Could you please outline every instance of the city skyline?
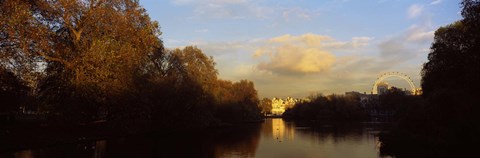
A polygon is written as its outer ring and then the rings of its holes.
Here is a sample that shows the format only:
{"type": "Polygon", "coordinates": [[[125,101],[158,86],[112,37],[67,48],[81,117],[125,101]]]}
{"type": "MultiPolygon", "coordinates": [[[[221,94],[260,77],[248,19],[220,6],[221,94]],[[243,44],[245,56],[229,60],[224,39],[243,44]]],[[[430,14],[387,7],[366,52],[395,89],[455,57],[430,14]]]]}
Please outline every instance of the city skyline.
{"type": "Polygon", "coordinates": [[[214,57],[220,78],[237,81],[241,79],[253,80],[260,97],[305,97],[312,93],[339,94],[349,91],[370,92],[373,82],[384,72],[402,72],[410,76],[416,85],[420,87],[420,72],[423,63],[427,61],[427,55],[436,29],[460,19],[458,1],[448,0],[416,1],[397,1],[393,0],[363,1],[348,0],[314,1],[284,1],[216,0],[182,0],[160,1],[147,0],[139,2],[146,8],[152,19],[159,22],[163,33],[161,37],[168,49],[194,45],[203,50],[205,54],[214,57]]]}

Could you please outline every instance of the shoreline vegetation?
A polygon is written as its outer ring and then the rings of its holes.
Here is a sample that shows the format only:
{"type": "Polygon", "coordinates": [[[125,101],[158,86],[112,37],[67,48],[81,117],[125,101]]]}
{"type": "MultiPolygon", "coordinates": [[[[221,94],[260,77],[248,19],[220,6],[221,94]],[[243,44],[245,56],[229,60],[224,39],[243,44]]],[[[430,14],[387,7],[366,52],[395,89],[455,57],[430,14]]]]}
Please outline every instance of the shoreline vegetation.
{"type": "MultiPolygon", "coordinates": [[[[380,155],[387,155],[401,157],[452,157],[478,155],[475,150],[480,142],[480,106],[478,106],[478,92],[480,85],[480,32],[480,0],[464,0],[460,3],[462,7],[461,15],[463,19],[451,24],[439,28],[436,32],[428,57],[428,61],[423,66],[422,73],[422,96],[408,96],[397,93],[395,89],[390,89],[387,94],[379,97],[379,106],[393,111],[394,115],[392,122],[392,126],[379,134],[379,141],[381,142],[380,155]]],[[[285,112],[284,117],[295,120],[314,120],[318,122],[327,122],[331,120],[357,121],[366,119],[365,113],[356,106],[358,99],[335,95],[325,96],[319,95],[312,98],[312,102],[298,104],[285,112]]]]}
{"type": "Polygon", "coordinates": [[[258,107],[258,94],[252,81],[242,80],[235,82],[218,78],[218,73],[214,59],[206,55],[197,46],[187,46],[183,48],[169,49],[164,48],[159,23],[151,20],[145,9],[140,6],[136,0],[114,1],[90,1],[83,3],[52,1],[30,1],[8,0],[0,3],[0,101],[0,148],[8,148],[14,144],[20,146],[26,142],[59,142],[99,136],[132,134],[153,131],[191,129],[218,127],[244,122],[252,122],[261,120],[262,116],[258,107]],[[13,119],[18,113],[40,116],[33,122],[13,119]],[[105,123],[91,124],[98,121],[105,123]]]}
{"type": "Polygon", "coordinates": [[[316,96],[311,96],[309,102],[303,102],[295,104],[292,108],[289,108],[284,112],[283,117],[288,120],[294,120],[322,122],[336,122],[363,121],[367,120],[367,115],[366,111],[360,108],[360,99],[358,96],[344,95],[332,95],[324,96],[320,94],[316,96]]]}
{"type": "Polygon", "coordinates": [[[413,108],[418,105],[421,104],[422,100],[420,96],[412,95],[408,94],[404,91],[395,87],[392,87],[381,95],[374,95],[368,96],[368,99],[362,101],[359,95],[352,94],[346,95],[338,95],[334,94],[325,96],[325,95],[320,94],[308,97],[310,101],[297,103],[292,108],[288,108],[283,115],[283,118],[287,120],[310,121],[319,123],[344,122],[387,122],[392,123],[404,116],[406,111],[413,108]],[[384,115],[377,115],[381,113],[384,115]]]}
{"type": "Polygon", "coordinates": [[[464,0],[460,3],[462,7],[461,15],[463,19],[443,27],[436,30],[433,42],[428,55],[428,61],[424,65],[421,73],[422,77],[422,103],[407,111],[392,127],[389,131],[381,134],[379,139],[382,143],[381,151],[383,154],[394,155],[401,157],[457,157],[477,155],[476,150],[480,141],[480,107],[478,103],[478,91],[480,88],[480,24],[480,1],[476,0],[464,0]]]}
{"type": "MultiPolygon", "coordinates": [[[[206,55],[196,46],[172,49],[164,49],[159,23],[151,20],[149,16],[136,0],[104,1],[97,3],[62,3],[55,1],[31,1],[9,0],[0,4],[0,128],[0,152],[108,138],[159,132],[167,133],[185,130],[212,128],[227,128],[246,123],[261,122],[264,118],[261,111],[268,108],[262,106],[253,82],[248,80],[232,81],[219,79],[214,58],[206,55]],[[39,116],[32,120],[14,120],[19,113],[39,116]]],[[[312,95],[309,102],[301,102],[286,110],[282,117],[290,121],[308,121],[315,124],[351,122],[368,122],[371,118],[368,108],[388,113],[386,120],[392,122],[391,127],[379,134],[380,154],[404,157],[461,155],[473,152],[480,142],[480,107],[477,100],[480,88],[480,0],[462,0],[462,20],[440,28],[436,32],[427,61],[422,68],[422,96],[407,95],[401,89],[391,88],[374,102],[360,105],[360,97],[352,95],[312,95]]]]}

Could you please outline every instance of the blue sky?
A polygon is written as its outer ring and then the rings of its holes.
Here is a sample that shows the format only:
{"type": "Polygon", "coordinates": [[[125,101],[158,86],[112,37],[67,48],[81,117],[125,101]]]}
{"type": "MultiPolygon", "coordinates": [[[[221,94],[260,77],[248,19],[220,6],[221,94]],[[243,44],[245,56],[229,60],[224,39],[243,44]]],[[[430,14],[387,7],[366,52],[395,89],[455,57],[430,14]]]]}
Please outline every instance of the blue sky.
{"type": "MultiPolygon", "coordinates": [[[[140,0],[141,4],[147,11],[152,19],[160,23],[163,34],[161,38],[167,48],[174,48],[195,45],[202,49],[206,54],[215,57],[220,78],[237,81],[241,79],[253,80],[261,97],[304,97],[317,92],[326,94],[335,93],[339,94],[350,91],[370,92],[374,81],[381,73],[393,71],[402,72],[410,76],[416,85],[420,87],[420,77],[421,65],[427,61],[427,56],[434,32],[437,28],[461,19],[459,1],[455,0],[423,0],[419,1],[395,0],[234,0],[140,0]]],[[[406,87],[406,83],[391,78],[388,82],[397,87],[406,87]]]]}

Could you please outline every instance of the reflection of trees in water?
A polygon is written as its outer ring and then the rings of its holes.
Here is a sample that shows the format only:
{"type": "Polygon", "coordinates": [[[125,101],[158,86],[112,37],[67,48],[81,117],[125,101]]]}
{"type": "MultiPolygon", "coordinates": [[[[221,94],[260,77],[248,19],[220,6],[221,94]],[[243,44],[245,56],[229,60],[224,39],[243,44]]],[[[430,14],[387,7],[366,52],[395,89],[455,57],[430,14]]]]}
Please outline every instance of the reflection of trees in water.
{"type": "Polygon", "coordinates": [[[260,125],[250,125],[245,127],[241,127],[238,129],[230,129],[221,133],[217,135],[213,139],[215,143],[213,143],[215,151],[214,157],[224,157],[232,154],[233,151],[239,155],[250,157],[254,157],[260,140],[260,129],[261,131],[260,125]]]}
{"type": "MultiPolygon", "coordinates": [[[[319,155],[343,155],[338,153],[338,149],[342,152],[349,152],[351,148],[360,149],[371,149],[369,143],[376,143],[374,135],[369,133],[380,128],[372,125],[358,124],[333,124],[328,126],[314,125],[308,123],[294,122],[285,122],[280,119],[275,120],[271,119],[267,119],[263,124],[250,124],[242,126],[214,129],[205,129],[196,131],[192,130],[187,132],[161,133],[146,135],[140,135],[123,138],[115,138],[106,140],[56,146],[44,149],[35,150],[20,152],[10,157],[31,157],[40,158],[47,157],[51,158],[62,157],[70,157],[74,158],[79,157],[111,158],[122,157],[268,157],[276,154],[267,154],[271,152],[278,152],[285,157],[293,157],[312,154],[318,156],[309,149],[303,150],[304,145],[316,148],[325,152],[319,155]],[[283,137],[279,135],[281,143],[275,142],[269,139],[276,135],[277,127],[279,132],[283,133],[283,137]],[[269,145],[260,147],[259,146],[262,136],[262,145],[269,145]]],[[[365,150],[365,153],[369,154],[370,150],[365,150]]],[[[357,150],[358,153],[363,153],[357,150]]]]}
{"type": "MultiPolygon", "coordinates": [[[[171,133],[167,134],[156,134],[132,136],[124,138],[118,138],[75,144],[69,144],[37,149],[21,151],[5,156],[17,158],[61,158],[65,157],[74,158],[86,157],[99,158],[136,157],[204,157],[208,158],[215,157],[228,157],[232,155],[246,157],[254,157],[260,140],[260,136],[261,124],[251,124],[243,126],[233,127],[218,129],[207,129],[195,131],[171,133]]],[[[5,155],[0,155],[1,158],[5,155]]]]}
{"type": "Polygon", "coordinates": [[[267,119],[262,123],[262,127],[263,125],[261,132],[262,130],[262,135],[263,135],[267,137],[274,137],[272,136],[273,134],[273,128],[271,123],[271,119],[267,119]]]}
{"type": "Polygon", "coordinates": [[[10,158],[8,157],[15,158],[66,158],[64,157],[73,158],[83,158],[87,157],[98,158],[102,158],[106,157],[106,141],[97,141],[84,143],[74,144],[64,144],[56,146],[41,148],[42,149],[25,150],[16,152],[9,155],[0,155],[1,158],[10,158]]]}
{"type": "Polygon", "coordinates": [[[317,141],[322,142],[328,140],[332,140],[334,143],[348,140],[352,140],[356,142],[361,142],[363,139],[372,140],[376,133],[382,129],[386,125],[374,124],[348,123],[327,124],[319,125],[313,125],[309,123],[301,122],[296,122],[296,127],[301,129],[296,130],[297,135],[305,137],[309,137],[317,141]],[[310,127],[303,129],[301,127],[310,127]]]}
{"type": "Polygon", "coordinates": [[[208,130],[203,130],[196,132],[182,132],[174,134],[169,134],[152,136],[148,136],[144,138],[135,138],[131,140],[123,140],[109,141],[107,154],[113,157],[224,157],[232,154],[236,154],[244,156],[253,157],[255,154],[260,138],[260,128],[256,125],[247,125],[249,126],[235,127],[222,129],[208,130]]]}

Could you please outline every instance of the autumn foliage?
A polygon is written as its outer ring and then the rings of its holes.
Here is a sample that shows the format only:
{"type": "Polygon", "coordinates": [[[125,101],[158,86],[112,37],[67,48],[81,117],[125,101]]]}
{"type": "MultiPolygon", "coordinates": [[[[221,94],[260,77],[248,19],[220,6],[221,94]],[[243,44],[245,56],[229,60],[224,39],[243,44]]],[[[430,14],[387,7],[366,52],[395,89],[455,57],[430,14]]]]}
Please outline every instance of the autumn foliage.
{"type": "MultiPolygon", "coordinates": [[[[117,126],[126,127],[156,125],[160,127],[195,126],[207,126],[225,122],[236,122],[259,119],[259,114],[257,93],[252,82],[244,80],[235,83],[219,79],[213,58],[206,56],[198,47],[190,46],[180,49],[165,49],[161,40],[159,23],[150,19],[145,9],[140,6],[137,0],[69,0],[48,1],[12,0],[0,0],[0,45],[1,95],[6,96],[20,93],[35,99],[28,105],[36,105],[39,113],[47,116],[49,122],[70,123],[84,123],[99,120],[106,120],[117,126]]],[[[7,99],[2,101],[1,109],[5,111],[14,111],[27,103],[7,99]]]]}

